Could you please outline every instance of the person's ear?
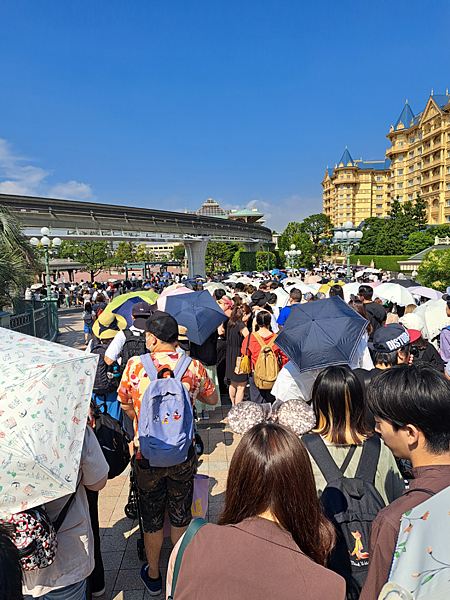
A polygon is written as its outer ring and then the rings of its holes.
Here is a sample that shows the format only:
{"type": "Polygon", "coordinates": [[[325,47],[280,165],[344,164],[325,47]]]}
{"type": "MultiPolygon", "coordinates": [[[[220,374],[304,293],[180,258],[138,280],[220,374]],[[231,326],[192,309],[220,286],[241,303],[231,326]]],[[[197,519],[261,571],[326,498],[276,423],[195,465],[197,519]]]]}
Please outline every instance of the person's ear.
{"type": "Polygon", "coordinates": [[[414,425],[409,424],[405,426],[406,438],[409,450],[413,450],[416,449],[420,442],[423,437],[423,433],[414,425]]]}

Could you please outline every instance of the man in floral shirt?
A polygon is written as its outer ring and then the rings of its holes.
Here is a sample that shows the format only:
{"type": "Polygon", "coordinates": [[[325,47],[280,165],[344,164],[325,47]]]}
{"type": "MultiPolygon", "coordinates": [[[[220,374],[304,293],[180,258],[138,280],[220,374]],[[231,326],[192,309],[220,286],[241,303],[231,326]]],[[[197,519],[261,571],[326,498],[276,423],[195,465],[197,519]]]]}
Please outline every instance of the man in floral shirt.
{"type": "MultiPolygon", "coordinates": [[[[150,595],[158,595],[162,588],[162,580],[159,568],[159,560],[163,539],[163,525],[166,506],[168,511],[171,527],[171,539],[174,546],[186,530],[192,518],[191,509],[193,494],[194,477],[197,470],[197,456],[193,445],[185,462],[171,467],[151,467],[148,461],[141,454],[137,446],[135,468],[136,479],[139,490],[139,501],[144,530],[144,541],[148,563],[142,566],[141,577],[150,595]]],[[[175,319],[167,313],[157,311],[146,321],[146,344],[151,353],[151,358],[158,371],[164,368],[174,370],[180,357],[177,352],[178,340],[178,325],[175,319]]],[[[149,378],[139,357],[133,357],[128,362],[122,377],[118,393],[122,408],[130,418],[134,419],[135,443],[138,447],[138,423],[143,395],[150,382],[149,378]]],[[[215,405],[218,399],[217,393],[203,366],[197,360],[192,360],[181,381],[188,391],[192,404],[197,398],[206,404],[215,405]]]]}

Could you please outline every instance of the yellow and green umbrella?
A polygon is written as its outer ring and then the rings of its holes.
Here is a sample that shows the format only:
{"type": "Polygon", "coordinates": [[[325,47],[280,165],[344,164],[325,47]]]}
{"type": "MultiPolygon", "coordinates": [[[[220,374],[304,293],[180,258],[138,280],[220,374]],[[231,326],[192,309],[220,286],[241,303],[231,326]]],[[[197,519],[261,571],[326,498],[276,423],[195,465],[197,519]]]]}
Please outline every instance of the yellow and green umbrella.
{"type": "Polygon", "coordinates": [[[133,305],[140,302],[145,302],[151,305],[155,303],[159,296],[156,292],[143,290],[141,291],[131,292],[126,294],[120,295],[114,298],[111,303],[109,303],[105,309],[105,312],[110,312],[123,316],[127,321],[127,326],[129,327],[133,324],[132,313],[133,305]]]}

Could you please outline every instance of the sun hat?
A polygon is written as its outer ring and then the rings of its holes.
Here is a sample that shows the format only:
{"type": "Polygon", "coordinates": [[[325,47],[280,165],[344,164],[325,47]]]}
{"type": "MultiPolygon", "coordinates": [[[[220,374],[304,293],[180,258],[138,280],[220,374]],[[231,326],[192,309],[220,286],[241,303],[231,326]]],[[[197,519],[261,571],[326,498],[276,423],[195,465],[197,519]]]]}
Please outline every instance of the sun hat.
{"type": "Polygon", "coordinates": [[[146,320],[146,330],[154,335],[159,340],[164,342],[171,343],[178,340],[178,324],[174,317],[167,313],[162,311],[156,311],[146,320]]]}
{"type": "Polygon", "coordinates": [[[399,318],[399,322],[407,329],[418,330],[423,335],[425,329],[425,325],[423,319],[418,315],[413,312],[404,315],[399,318]]]}
{"type": "Polygon", "coordinates": [[[120,331],[126,329],[127,325],[126,319],[120,315],[103,311],[96,320],[92,328],[94,336],[100,339],[109,339],[114,337],[120,331]]]}

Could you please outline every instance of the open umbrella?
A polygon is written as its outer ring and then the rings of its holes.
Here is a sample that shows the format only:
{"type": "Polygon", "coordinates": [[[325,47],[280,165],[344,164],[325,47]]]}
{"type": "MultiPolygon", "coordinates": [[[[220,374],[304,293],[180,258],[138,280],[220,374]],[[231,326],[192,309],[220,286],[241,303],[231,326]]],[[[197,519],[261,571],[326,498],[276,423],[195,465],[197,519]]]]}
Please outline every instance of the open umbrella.
{"type": "Polygon", "coordinates": [[[339,297],[335,296],[331,298],[309,303],[293,305],[292,309],[281,331],[276,338],[276,344],[290,359],[300,372],[306,371],[331,365],[350,364],[355,354],[358,345],[369,323],[339,297]]]}
{"type": "Polygon", "coordinates": [[[178,287],[164,290],[161,294],[156,303],[157,309],[161,311],[165,311],[167,297],[174,296],[185,294],[194,293],[194,291],[184,286],[180,286],[178,287]]]}
{"type": "Polygon", "coordinates": [[[159,296],[156,292],[150,291],[142,290],[120,295],[114,298],[105,308],[105,312],[112,312],[120,315],[127,320],[127,326],[129,327],[133,324],[132,313],[133,305],[140,302],[145,302],[151,305],[155,303],[159,296]]]}
{"type": "Polygon", "coordinates": [[[430,300],[415,309],[414,314],[420,317],[424,322],[427,332],[427,336],[430,341],[437,337],[444,327],[450,326],[450,319],[446,313],[446,308],[447,304],[444,300],[440,299],[438,300],[430,300]]]}
{"type": "Polygon", "coordinates": [[[15,513],[75,492],[80,459],[98,356],[0,327],[0,409],[0,511],[15,513]]]}
{"type": "Polygon", "coordinates": [[[406,288],[414,287],[418,285],[414,280],[408,279],[395,279],[388,281],[388,283],[394,283],[406,288]]]}
{"type": "Polygon", "coordinates": [[[309,284],[314,283],[312,284],[318,283],[322,281],[322,277],[321,277],[317,275],[311,275],[307,277],[306,277],[304,282],[307,284],[309,284]]]}
{"type": "Polygon", "coordinates": [[[207,290],[202,291],[185,294],[174,295],[166,297],[165,311],[170,314],[177,320],[178,324],[187,328],[186,335],[190,341],[198,345],[202,345],[211,334],[216,329],[226,320],[226,315],[207,290]]]}
{"type": "Polygon", "coordinates": [[[275,288],[277,289],[271,291],[271,293],[274,293],[277,297],[277,301],[276,305],[278,308],[282,308],[286,306],[288,304],[289,298],[289,293],[282,288],[275,288]]]}
{"type": "Polygon", "coordinates": [[[219,289],[222,290],[226,292],[226,286],[221,283],[217,282],[209,282],[204,285],[204,287],[212,296],[214,292],[215,291],[219,289]]]}
{"type": "Polygon", "coordinates": [[[39,283],[35,283],[30,286],[30,289],[33,290],[39,289],[43,287],[43,284],[39,283]]]}
{"type": "Polygon", "coordinates": [[[376,288],[374,291],[374,295],[384,300],[398,304],[400,306],[405,306],[409,304],[415,304],[415,301],[411,293],[406,288],[401,286],[394,283],[388,282],[390,283],[384,283],[376,288]]]}
{"type": "Polygon", "coordinates": [[[409,286],[408,291],[412,294],[435,300],[442,299],[443,293],[437,290],[431,288],[420,286],[415,286],[410,288],[409,286]]]}

